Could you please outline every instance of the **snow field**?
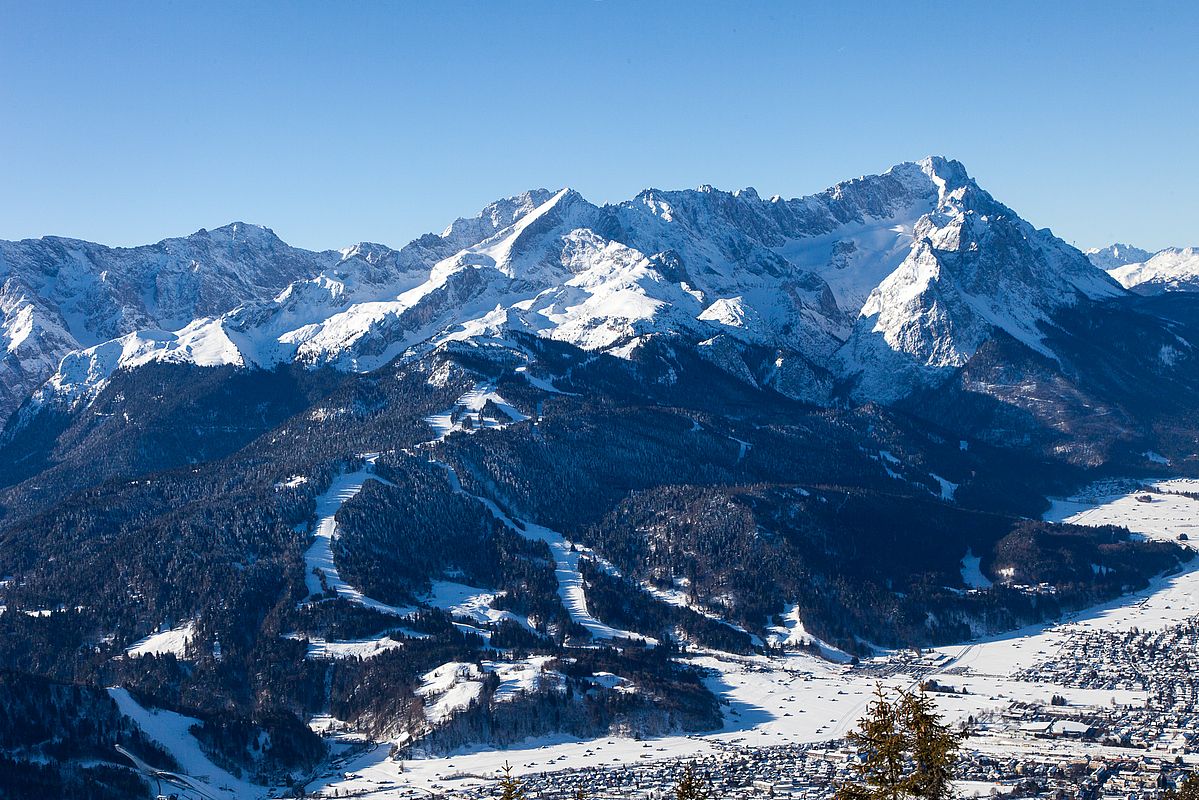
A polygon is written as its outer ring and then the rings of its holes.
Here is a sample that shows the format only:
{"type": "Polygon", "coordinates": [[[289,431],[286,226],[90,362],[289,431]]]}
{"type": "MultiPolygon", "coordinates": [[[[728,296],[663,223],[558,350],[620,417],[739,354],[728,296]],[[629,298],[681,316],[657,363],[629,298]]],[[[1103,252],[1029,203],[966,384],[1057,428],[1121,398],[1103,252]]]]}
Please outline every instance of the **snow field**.
{"type": "Polygon", "coordinates": [[[211,796],[222,799],[262,797],[264,789],[234,776],[214,764],[202,751],[198,742],[191,734],[189,729],[200,722],[193,718],[162,709],[147,709],[139,703],[123,688],[115,687],[108,690],[109,694],[117,704],[122,714],[130,718],[149,737],[163,746],[179,764],[183,774],[204,784],[206,792],[211,796]]]}
{"type": "Polygon", "coordinates": [[[162,630],[140,640],[126,649],[126,655],[133,657],[152,654],[157,655],[173,654],[179,658],[183,657],[188,644],[195,634],[195,621],[192,620],[174,628],[162,630]]]}

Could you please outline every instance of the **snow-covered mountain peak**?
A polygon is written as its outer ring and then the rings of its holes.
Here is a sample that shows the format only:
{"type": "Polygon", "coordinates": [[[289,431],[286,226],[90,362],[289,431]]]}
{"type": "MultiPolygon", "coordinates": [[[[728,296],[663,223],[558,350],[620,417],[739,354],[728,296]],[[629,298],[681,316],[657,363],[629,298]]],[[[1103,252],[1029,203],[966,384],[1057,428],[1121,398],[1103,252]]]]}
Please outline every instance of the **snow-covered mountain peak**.
{"type": "Polygon", "coordinates": [[[1102,248],[1090,248],[1084,252],[1091,262],[1098,268],[1108,271],[1127,264],[1142,263],[1148,260],[1153,254],[1147,251],[1130,245],[1119,243],[1114,243],[1102,248]]]}
{"type": "MultiPolygon", "coordinates": [[[[764,200],[755,189],[644,190],[628,201],[597,207],[572,189],[532,190],[491,203],[473,217],[456,220],[441,235],[427,234],[398,250],[368,243],[319,254],[290,248],[266,228],[236,224],[160,245],[153,256],[168,274],[234,274],[271,275],[271,265],[286,261],[293,276],[269,293],[250,292],[236,305],[182,318],[144,314],[149,324],[113,326],[122,331],[146,328],[147,334],[88,352],[54,386],[77,387],[79,377],[105,379],[112,369],[158,359],[269,365],[289,360],[369,371],[402,354],[418,354],[449,340],[479,337],[500,341],[513,329],[623,356],[631,342],[662,333],[698,342],[720,337],[799,356],[799,360],[859,379],[859,394],[883,400],[898,395],[931,376],[962,365],[997,329],[1045,353],[1041,326],[1078,298],[1119,295],[1120,286],[1048,231],[1038,231],[978,186],[959,162],[934,156],[840,183],[805,198],[764,200]]],[[[9,288],[11,331],[28,328],[19,314],[24,284],[9,288]]]]}
{"type": "Polygon", "coordinates": [[[558,265],[555,253],[567,233],[573,229],[595,225],[601,212],[573,189],[565,188],[550,195],[537,205],[526,209],[512,223],[479,242],[469,246],[434,266],[430,280],[438,280],[462,268],[494,268],[511,279],[527,281],[542,279],[547,270],[552,271],[558,265]]]}
{"type": "Polygon", "coordinates": [[[919,219],[912,229],[913,244],[903,261],[870,292],[852,336],[840,354],[845,371],[859,375],[858,395],[887,401],[902,396],[918,385],[965,364],[983,342],[999,330],[1046,356],[1055,357],[1045,344],[1043,327],[1059,310],[1083,300],[1121,295],[1121,287],[1079,252],[1045,230],[1037,230],[978,186],[958,163],[935,158],[920,162],[920,168],[938,188],[936,208],[919,219]]]}
{"type": "Polygon", "coordinates": [[[498,200],[485,206],[478,214],[470,218],[460,218],[451,223],[441,234],[441,238],[452,241],[460,247],[465,247],[481,241],[510,226],[527,214],[550,199],[555,193],[543,188],[530,190],[511,197],[498,200]]]}
{"type": "Polygon", "coordinates": [[[221,247],[250,247],[271,249],[289,247],[271,229],[265,226],[235,221],[214,229],[202,228],[187,237],[167,238],[160,243],[169,252],[192,250],[198,248],[221,247]]]}
{"type": "Polygon", "coordinates": [[[934,155],[926,157],[915,163],[923,173],[941,190],[943,196],[945,192],[952,192],[970,186],[976,186],[963,164],[956,160],[934,155]]]}
{"type": "MultiPolygon", "coordinates": [[[[1199,247],[1167,248],[1151,255],[1131,247],[1121,253],[1126,257],[1145,255],[1140,261],[1131,261],[1109,268],[1107,272],[1123,286],[1140,294],[1156,294],[1175,291],[1199,291],[1199,247]]],[[[1106,259],[1102,258],[1097,262],[1094,254],[1087,254],[1093,263],[1105,263],[1106,259]]],[[[1108,248],[1099,255],[1106,255],[1108,248]]]]}
{"type": "Polygon", "coordinates": [[[361,242],[337,251],[340,255],[340,260],[344,262],[356,259],[360,259],[371,265],[380,264],[383,260],[394,256],[395,251],[384,245],[367,242],[361,242]]]}

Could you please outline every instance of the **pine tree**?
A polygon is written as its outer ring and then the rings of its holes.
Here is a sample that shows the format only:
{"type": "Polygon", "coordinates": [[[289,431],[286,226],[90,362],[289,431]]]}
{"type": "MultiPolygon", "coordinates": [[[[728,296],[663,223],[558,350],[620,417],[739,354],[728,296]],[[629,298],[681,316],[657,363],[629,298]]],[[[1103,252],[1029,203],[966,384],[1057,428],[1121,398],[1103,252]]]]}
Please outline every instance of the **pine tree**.
{"type": "Polygon", "coordinates": [[[898,699],[891,701],[879,685],[863,719],[859,723],[859,729],[848,734],[847,739],[859,754],[860,761],[854,765],[859,781],[839,785],[836,800],[904,800],[909,797],[927,800],[945,800],[952,797],[957,752],[964,734],[952,731],[941,719],[932,700],[926,694],[900,691],[898,699]]]}
{"type": "Polygon", "coordinates": [[[510,764],[506,761],[503,767],[503,777],[499,780],[499,785],[501,792],[499,800],[526,800],[526,797],[523,786],[519,780],[513,777],[510,764]]]}
{"type": "Polygon", "coordinates": [[[676,786],[674,792],[676,800],[709,800],[711,794],[710,787],[706,778],[698,773],[693,764],[688,764],[684,769],[676,786]]]}
{"type": "Polygon", "coordinates": [[[956,755],[965,733],[951,730],[942,720],[932,699],[921,691],[917,693],[902,692],[899,702],[899,713],[905,728],[911,735],[911,758],[913,769],[907,780],[907,789],[912,796],[929,800],[942,800],[954,795],[953,781],[956,769],[956,755]]]}
{"type": "Polygon", "coordinates": [[[875,691],[875,699],[867,706],[867,714],[859,723],[859,729],[848,734],[847,740],[858,751],[861,761],[853,766],[861,782],[838,787],[837,800],[863,800],[870,797],[879,800],[899,800],[905,796],[904,783],[904,770],[907,753],[911,750],[910,736],[901,728],[898,704],[890,702],[879,684],[875,691]]]}
{"type": "Polygon", "coordinates": [[[1193,773],[1189,773],[1183,777],[1176,787],[1168,790],[1163,794],[1163,800],[1199,800],[1199,776],[1193,773]]]}

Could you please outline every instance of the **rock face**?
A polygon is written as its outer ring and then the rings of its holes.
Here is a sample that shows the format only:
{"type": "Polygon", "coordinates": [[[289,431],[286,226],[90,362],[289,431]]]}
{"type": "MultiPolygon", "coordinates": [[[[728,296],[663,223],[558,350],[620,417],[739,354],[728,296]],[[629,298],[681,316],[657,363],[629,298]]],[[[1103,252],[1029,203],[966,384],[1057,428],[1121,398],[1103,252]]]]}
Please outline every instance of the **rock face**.
{"type": "MultiPolygon", "coordinates": [[[[714,339],[776,352],[776,370],[755,378],[804,401],[825,403],[839,384],[860,400],[896,400],[962,366],[981,345],[1000,331],[1049,356],[1041,327],[1056,313],[1080,300],[1119,296],[1124,290],[1086,257],[1047,232],[1036,230],[977,186],[958,162],[934,157],[842,183],[818,194],[791,200],[761,198],[754,190],[648,190],[618,205],[596,206],[572,190],[537,190],[493,203],[473,218],[456,220],[441,235],[426,234],[398,251],[370,243],[318,254],[289,247],[266,229],[240,224],[127,251],[56,238],[0,244],[0,266],[7,279],[0,293],[8,355],[0,370],[7,412],[47,380],[38,397],[70,400],[93,393],[117,369],[157,361],[268,367],[289,361],[363,372],[451,340],[506,342],[510,333],[527,333],[626,358],[649,336],[673,336],[697,345],[714,339]]],[[[1115,259],[1135,255],[1123,246],[1103,257],[1115,259]]],[[[722,363],[734,356],[722,345],[722,363]]]]}
{"type": "Polygon", "coordinates": [[[1115,243],[1103,248],[1092,248],[1084,251],[1088,258],[1096,267],[1108,271],[1127,264],[1138,263],[1148,260],[1153,254],[1149,252],[1123,243],[1115,243]]]}
{"type": "Polygon", "coordinates": [[[855,391],[862,398],[894,400],[946,372],[963,366],[985,341],[1001,331],[1040,353],[1051,356],[1042,327],[1059,311],[1081,300],[1117,297],[1124,290],[1077,251],[1045,230],[1037,230],[979,188],[958,163],[931,158],[923,164],[939,190],[936,209],[916,222],[912,245],[902,263],[871,292],[856,322],[852,336],[840,353],[845,373],[859,377],[855,391]]]}

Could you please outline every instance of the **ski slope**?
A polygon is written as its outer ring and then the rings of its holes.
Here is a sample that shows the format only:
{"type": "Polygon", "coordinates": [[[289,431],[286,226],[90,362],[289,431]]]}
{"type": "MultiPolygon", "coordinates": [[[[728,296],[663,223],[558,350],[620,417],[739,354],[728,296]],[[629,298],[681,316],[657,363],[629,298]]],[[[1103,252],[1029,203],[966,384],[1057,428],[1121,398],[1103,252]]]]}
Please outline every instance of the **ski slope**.
{"type": "Polygon", "coordinates": [[[582,575],[579,566],[580,557],[590,554],[588,550],[572,544],[559,532],[526,520],[520,520],[519,524],[489,499],[469,492],[463,487],[453,467],[443,462],[434,462],[447,471],[452,488],[478,501],[494,516],[513,531],[529,539],[545,542],[549,547],[555,563],[555,574],[558,584],[558,594],[571,619],[586,629],[593,639],[600,640],[628,639],[656,644],[656,639],[607,625],[592,615],[587,607],[582,575]]]}
{"type": "Polygon", "coordinates": [[[161,745],[178,762],[182,774],[205,786],[207,794],[220,800],[259,797],[264,795],[264,787],[256,786],[233,775],[213,763],[201,749],[199,743],[190,732],[191,726],[199,724],[199,720],[162,709],[148,709],[136,701],[124,688],[116,687],[107,690],[122,713],[131,719],[147,736],[161,745]]]}
{"type": "Polygon", "coordinates": [[[328,489],[316,498],[316,510],[317,522],[313,542],[305,553],[306,574],[305,579],[309,596],[320,595],[324,590],[316,570],[320,570],[324,577],[326,586],[340,597],[368,608],[396,616],[404,616],[412,613],[417,609],[393,606],[369,597],[342,579],[334,559],[332,544],[339,535],[335,515],[343,504],[356,496],[368,479],[389,483],[373,474],[373,466],[378,457],[378,453],[365,455],[366,467],[351,473],[344,473],[334,478],[328,489]]]}
{"type": "Polygon", "coordinates": [[[136,642],[126,650],[126,655],[133,657],[152,654],[157,655],[173,654],[178,658],[183,658],[188,644],[195,634],[195,620],[190,620],[186,623],[170,629],[159,631],[136,642]]]}

